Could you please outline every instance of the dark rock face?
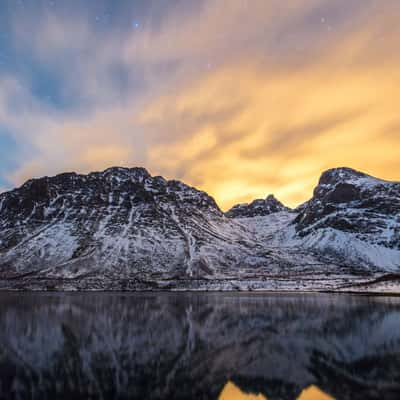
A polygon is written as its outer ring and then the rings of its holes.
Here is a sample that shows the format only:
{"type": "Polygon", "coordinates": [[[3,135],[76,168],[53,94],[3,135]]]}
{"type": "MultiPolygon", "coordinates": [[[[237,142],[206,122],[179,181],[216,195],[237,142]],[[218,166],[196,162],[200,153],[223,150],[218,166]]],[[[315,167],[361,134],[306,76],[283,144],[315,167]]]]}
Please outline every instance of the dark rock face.
{"type": "Polygon", "coordinates": [[[330,192],[327,198],[327,201],[333,203],[339,203],[337,204],[360,200],[360,189],[355,186],[351,184],[343,183],[339,183],[332,192],[330,192]]]}
{"type": "Polygon", "coordinates": [[[272,195],[270,195],[265,199],[258,199],[249,204],[242,204],[236,205],[227,212],[226,211],[226,216],[230,218],[240,218],[247,217],[264,216],[283,211],[289,211],[290,209],[286,207],[272,195]]]}
{"type": "Polygon", "coordinates": [[[301,208],[298,216],[294,221],[297,231],[302,237],[323,228],[332,228],[341,231],[355,233],[363,240],[395,249],[400,249],[400,183],[383,181],[360,172],[349,168],[339,168],[329,170],[323,173],[317,186],[314,191],[313,198],[301,208]]]}

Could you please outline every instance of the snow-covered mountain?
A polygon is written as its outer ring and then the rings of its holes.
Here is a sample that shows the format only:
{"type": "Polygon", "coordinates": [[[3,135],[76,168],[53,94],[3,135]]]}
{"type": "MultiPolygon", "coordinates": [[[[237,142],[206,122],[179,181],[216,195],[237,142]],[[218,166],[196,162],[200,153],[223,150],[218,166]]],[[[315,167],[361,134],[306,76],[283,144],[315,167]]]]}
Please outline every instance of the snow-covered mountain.
{"type": "Polygon", "coordinates": [[[224,214],[208,194],[177,181],[168,181],[161,177],[153,177],[143,168],[115,168],[86,175],[71,173],[31,180],[19,188],[0,195],[0,288],[117,289],[281,289],[336,289],[373,280],[388,272],[400,274],[400,184],[380,180],[347,168],[329,170],[323,174],[311,200],[292,212],[273,197],[238,206],[224,214]]]}
{"type": "Polygon", "coordinates": [[[100,288],[104,281],[128,280],[126,284],[150,286],[156,281],[175,282],[174,286],[179,286],[180,281],[209,277],[215,280],[231,277],[237,278],[248,269],[272,267],[281,265],[282,261],[276,256],[268,255],[263,246],[257,245],[247,230],[224,215],[210,196],[178,181],[168,181],[161,177],[153,177],[143,168],[112,168],[99,173],[92,173],[86,176],[71,173],[27,181],[21,188],[0,195],[0,278],[18,280],[23,277],[29,279],[101,279],[100,288]]]}
{"type": "Polygon", "coordinates": [[[269,215],[273,213],[284,211],[289,211],[290,209],[285,206],[272,195],[268,195],[266,199],[259,199],[255,200],[249,204],[246,203],[237,205],[231,208],[226,214],[229,218],[251,217],[260,216],[264,216],[269,215]]]}
{"type": "MultiPolygon", "coordinates": [[[[234,216],[235,220],[244,226],[254,234],[257,242],[262,243],[269,248],[278,248],[284,254],[290,254],[292,258],[297,256],[296,264],[305,266],[305,256],[313,255],[316,259],[326,263],[325,272],[332,273],[328,265],[334,264],[333,272],[340,270],[344,275],[350,271],[355,274],[393,274],[387,279],[379,278],[368,286],[368,290],[374,291],[391,290],[399,291],[400,255],[400,183],[381,180],[350,168],[336,168],[324,172],[321,177],[311,199],[294,210],[282,209],[270,213],[261,211],[257,213],[253,207],[244,205],[240,207],[241,215],[234,216]]],[[[367,286],[353,286],[350,278],[348,286],[352,286],[352,290],[365,290],[367,286]]],[[[319,267],[314,267],[315,271],[320,271],[319,267]]]]}
{"type": "Polygon", "coordinates": [[[331,251],[337,255],[342,255],[356,263],[359,259],[369,265],[387,267],[399,272],[400,260],[400,183],[384,181],[367,175],[349,168],[342,168],[329,170],[323,173],[311,199],[303,208],[295,220],[297,234],[313,246],[318,247],[326,251],[331,251]]]}

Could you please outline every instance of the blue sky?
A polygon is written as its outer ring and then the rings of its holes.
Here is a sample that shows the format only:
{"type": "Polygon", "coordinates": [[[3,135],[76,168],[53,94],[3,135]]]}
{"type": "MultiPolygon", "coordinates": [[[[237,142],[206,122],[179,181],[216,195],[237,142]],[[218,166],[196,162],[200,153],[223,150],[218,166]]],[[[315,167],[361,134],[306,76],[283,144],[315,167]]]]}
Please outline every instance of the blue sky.
{"type": "MultiPolygon", "coordinates": [[[[56,68],[57,63],[69,63],[70,58],[77,57],[77,49],[72,45],[70,49],[64,48],[57,55],[57,60],[44,61],[36,51],[29,46],[29,40],[33,38],[46,41],[47,37],[41,37],[37,30],[37,25],[48,22],[51,17],[55,20],[80,18],[98,37],[113,35],[117,37],[150,26],[160,20],[169,2],[158,2],[156,10],[149,1],[86,1],[70,0],[66,1],[6,0],[0,3],[0,77],[15,80],[17,85],[23,88],[37,105],[63,113],[74,112],[82,113],[89,112],[96,105],[82,93],[69,90],[65,71],[56,68]]],[[[13,182],[9,175],[15,170],[24,165],[26,158],[20,158],[22,153],[29,153],[29,150],[22,148],[29,143],[20,142],[15,139],[15,133],[4,122],[0,127],[0,188],[13,187],[13,182]]],[[[113,88],[122,99],[134,85],[124,65],[116,63],[110,66],[110,78],[113,82],[113,88]]],[[[17,95],[15,101],[12,97],[7,99],[8,107],[18,109],[20,99],[17,95]]],[[[36,148],[31,147],[33,154],[36,148]]]]}
{"type": "MultiPolygon", "coordinates": [[[[0,130],[0,148],[2,149],[1,156],[1,167],[3,171],[11,170],[16,167],[16,163],[17,147],[12,135],[5,131],[0,130]]],[[[4,187],[11,186],[12,183],[7,180],[6,174],[0,176],[0,187],[4,187]]]]}
{"type": "Polygon", "coordinates": [[[180,179],[210,192],[224,206],[273,193],[290,205],[298,204],[309,196],[322,169],[346,165],[389,179],[397,179],[400,163],[397,150],[400,143],[398,112],[395,106],[399,101],[400,56],[396,50],[400,39],[400,3],[394,0],[300,0],[288,3],[276,0],[147,0],[116,1],[64,0],[2,0],[0,4],[0,190],[9,189],[32,177],[74,170],[85,173],[115,165],[147,167],[151,173],[180,179]]]}

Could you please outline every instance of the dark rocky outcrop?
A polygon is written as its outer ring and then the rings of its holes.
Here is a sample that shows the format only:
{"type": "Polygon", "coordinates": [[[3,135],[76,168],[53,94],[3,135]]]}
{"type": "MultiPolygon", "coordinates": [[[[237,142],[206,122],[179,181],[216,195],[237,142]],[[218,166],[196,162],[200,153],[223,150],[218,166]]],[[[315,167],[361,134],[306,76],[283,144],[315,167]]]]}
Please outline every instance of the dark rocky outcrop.
{"type": "Polygon", "coordinates": [[[236,205],[226,212],[226,216],[230,218],[240,218],[247,217],[264,216],[283,211],[289,211],[289,208],[285,206],[272,195],[270,195],[265,199],[258,199],[249,204],[242,204],[236,205]]]}
{"type": "Polygon", "coordinates": [[[315,190],[312,199],[302,206],[294,222],[299,235],[304,236],[324,228],[332,228],[340,231],[353,233],[365,240],[368,236],[368,241],[394,249],[400,249],[400,183],[381,180],[350,168],[335,168],[323,173],[315,190]]]}

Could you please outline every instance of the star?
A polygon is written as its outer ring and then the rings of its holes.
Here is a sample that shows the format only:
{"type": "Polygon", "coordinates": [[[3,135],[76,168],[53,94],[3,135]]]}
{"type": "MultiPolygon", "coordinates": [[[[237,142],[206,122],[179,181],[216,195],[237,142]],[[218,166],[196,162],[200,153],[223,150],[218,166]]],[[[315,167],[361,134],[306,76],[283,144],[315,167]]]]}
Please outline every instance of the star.
{"type": "Polygon", "coordinates": [[[136,29],[138,29],[140,26],[139,22],[135,21],[133,24],[133,27],[136,29]]]}

